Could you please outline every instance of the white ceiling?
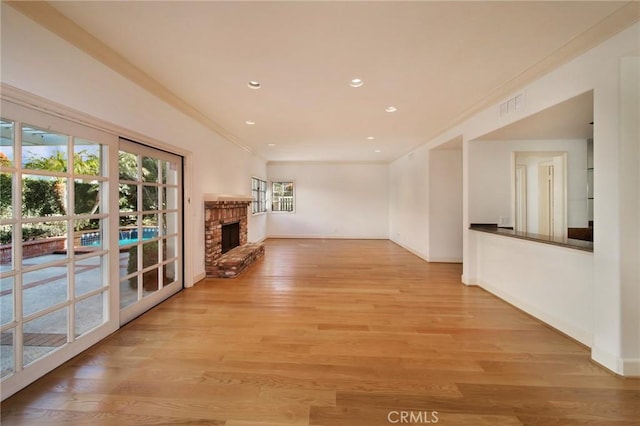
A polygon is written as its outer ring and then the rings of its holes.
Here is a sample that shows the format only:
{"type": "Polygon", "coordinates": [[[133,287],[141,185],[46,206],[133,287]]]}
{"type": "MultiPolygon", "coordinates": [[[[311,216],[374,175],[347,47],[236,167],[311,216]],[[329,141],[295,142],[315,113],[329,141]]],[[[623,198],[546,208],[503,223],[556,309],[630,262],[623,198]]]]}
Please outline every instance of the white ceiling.
{"type": "Polygon", "coordinates": [[[513,81],[625,5],[626,2],[285,2],[79,2],[55,1],[50,4],[257,153],[270,161],[390,161],[438,135],[513,81]],[[349,80],[358,77],[365,81],[361,88],[349,88],[349,80]],[[258,80],[263,86],[258,91],[247,88],[248,80],[258,80]],[[390,104],[398,108],[394,114],[383,111],[390,104]],[[257,122],[252,127],[245,124],[246,119],[257,122]]]}

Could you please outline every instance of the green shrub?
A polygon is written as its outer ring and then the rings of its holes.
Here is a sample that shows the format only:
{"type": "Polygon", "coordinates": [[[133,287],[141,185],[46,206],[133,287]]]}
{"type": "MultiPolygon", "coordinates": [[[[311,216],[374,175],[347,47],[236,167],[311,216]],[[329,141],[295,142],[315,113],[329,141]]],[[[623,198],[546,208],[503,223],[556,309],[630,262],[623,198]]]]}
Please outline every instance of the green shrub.
{"type": "Polygon", "coordinates": [[[6,229],[5,230],[5,226],[0,229],[0,245],[10,244],[12,241],[12,233],[10,228],[6,229]]]}
{"type": "MultiPolygon", "coordinates": [[[[148,267],[159,263],[158,250],[158,241],[155,241],[147,243],[143,243],[143,267],[148,267]]],[[[158,269],[154,269],[143,273],[143,282],[145,291],[154,291],[158,289],[158,269]]],[[[127,274],[130,274],[138,270],[137,266],[138,246],[134,246],[129,249],[129,256],[127,268],[127,274]]],[[[137,289],[137,276],[129,278],[129,284],[132,289],[137,289]]],[[[164,276],[164,284],[168,284],[171,280],[164,276]]]]}

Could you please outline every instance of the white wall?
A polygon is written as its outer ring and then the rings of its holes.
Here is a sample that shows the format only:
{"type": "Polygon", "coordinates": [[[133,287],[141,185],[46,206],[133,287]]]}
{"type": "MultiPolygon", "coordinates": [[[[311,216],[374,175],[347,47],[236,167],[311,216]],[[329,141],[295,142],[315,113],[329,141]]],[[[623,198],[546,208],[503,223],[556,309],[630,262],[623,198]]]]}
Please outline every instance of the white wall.
{"type": "MultiPolygon", "coordinates": [[[[569,227],[587,227],[587,156],[587,140],[495,141],[472,141],[469,145],[469,218],[472,223],[499,223],[501,217],[507,218],[507,225],[513,226],[512,208],[514,202],[511,190],[514,177],[512,171],[512,152],[567,152],[567,218],[569,227]]],[[[533,184],[532,180],[528,175],[528,183],[533,184]]],[[[536,228],[538,224],[528,223],[536,228]]]]}
{"type": "Polygon", "coordinates": [[[388,168],[387,164],[341,163],[274,163],[267,166],[269,182],[281,180],[291,180],[295,182],[295,213],[269,213],[268,222],[268,237],[337,238],[388,238],[388,168]]]}
{"type": "MultiPolygon", "coordinates": [[[[186,160],[191,169],[186,171],[192,179],[191,194],[192,215],[185,215],[187,241],[193,241],[192,277],[185,277],[185,281],[204,277],[204,244],[203,193],[250,194],[250,177],[254,174],[265,174],[265,161],[241,149],[189,117],[183,114],[61,39],[29,20],[9,6],[2,4],[2,82],[69,107],[175,147],[195,153],[186,160]]],[[[266,220],[253,218],[251,222],[251,240],[258,240],[266,236],[266,220]]]]}
{"type": "Polygon", "coordinates": [[[389,214],[390,220],[389,227],[391,240],[426,260],[429,255],[429,211],[428,207],[429,187],[429,174],[428,170],[429,162],[428,151],[427,147],[422,147],[392,163],[389,167],[389,183],[390,191],[389,214]]]}
{"type": "MultiPolygon", "coordinates": [[[[623,306],[622,331],[622,357],[625,364],[635,364],[640,366],[639,356],[640,352],[640,119],[640,56],[622,58],[621,69],[621,159],[622,165],[620,169],[621,189],[621,196],[623,200],[623,207],[621,211],[621,220],[625,225],[621,236],[622,278],[621,302],[623,306]]],[[[640,367],[634,373],[640,376],[640,367]]]]}
{"type": "Polygon", "coordinates": [[[429,152],[429,251],[428,260],[434,262],[462,262],[463,249],[462,244],[462,149],[448,149],[442,150],[434,149],[429,152]]]}
{"type": "MultiPolygon", "coordinates": [[[[571,298],[573,303],[591,307],[592,326],[577,313],[563,313],[556,305],[541,313],[535,311],[535,297],[529,312],[540,316],[562,331],[578,336],[585,333],[592,335],[580,339],[592,341],[592,359],[620,374],[640,375],[640,345],[638,341],[639,319],[637,300],[640,294],[638,287],[638,215],[637,196],[640,184],[637,179],[638,135],[632,124],[623,125],[626,117],[637,125],[637,110],[628,106],[636,100],[621,101],[621,58],[633,56],[635,62],[640,48],[640,24],[636,23],[608,40],[514,93],[526,93],[524,108],[506,116],[500,116],[498,104],[484,110],[426,143],[418,151],[428,158],[429,150],[445,143],[457,135],[463,134],[463,227],[472,222],[497,222],[500,216],[510,216],[510,210],[503,200],[510,200],[509,192],[500,182],[509,182],[508,170],[501,166],[509,162],[496,163],[492,152],[477,147],[484,142],[471,142],[483,135],[590,90],[594,90],[594,166],[595,170],[594,249],[591,268],[585,262],[573,260],[575,250],[542,245],[538,248],[542,257],[572,265],[565,273],[570,288],[588,276],[592,277],[592,291],[573,291],[567,294],[562,287],[550,289],[546,297],[571,298]],[[474,180],[484,172],[493,176],[478,182],[474,180]],[[492,163],[500,169],[492,170],[492,163]]],[[[504,298],[527,301],[526,289],[517,285],[500,290],[500,283],[510,281],[521,284],[526,279],[519,268],[505,268],[501,276],[494,275],[491,268],[498,258],[483,256],[483,250],[498,250],[488,246],[489,238],[476,239],[478,232],[465,230],[463,234],[463,283],[472,284],[481,283],[504,298]]],[[[415,239],[405,238],[404,243],[409,249],[428,252],[423,245],[428,239],[429,213],[421,210],[414,216],[409,198],[396,192],[393,182],[400,182],[418,191],[425,180],[426,168],[417,173],[405,170],[409,160],[407,155],[391,163],[392,190],[390,198],[390,228],[394,239],[396,230],[405,229],[398,221],[411,219],[418,235],[415,239]]],[[[521,241],[505,238],[499,260],[502,265],[522,264],[521,241]]],[[[539,287],[548,281],[555,282],[556,270],[542,267],[533,281],[526,281],[528,286],[539,287]]],[[[623,80],[637,79],[635,71],[626,69],[623,80]]],[[[625,89],[637,92],[637,86],[630,85],[625,89]]],[[[429,198],[420,190],[420,200],[429,198]]]]}
{"type": "Polygon", "coordinates": [[[474,231],[478,252],[478,269],[479,285],[514,305],[550,324],[589,347],[592,343],[593,315],[593,274],[593,253],[574,250],[474,231]]]}

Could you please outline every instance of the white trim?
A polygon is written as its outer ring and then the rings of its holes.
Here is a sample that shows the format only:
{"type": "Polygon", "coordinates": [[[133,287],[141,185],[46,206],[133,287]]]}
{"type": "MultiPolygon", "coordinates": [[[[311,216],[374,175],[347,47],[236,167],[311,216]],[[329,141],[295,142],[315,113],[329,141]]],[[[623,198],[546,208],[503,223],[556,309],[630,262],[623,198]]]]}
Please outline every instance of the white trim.
{"type": "Polygon", "coordinates": [[[593,335],[589,330],[582,328],[576,327],[557,317],[541,310],[518,298],[514,297],[498,288],[485,280],[479,279],[478,285],[490,293],[521,310],[576,340],[586,346],[591,347],[593,343],[593,335]]]}
{"type": "Polygon", "coordinates": [[[478,280],[476,277],[469,277],[464,274],[462,274],[461,277],[461,282],[466,285],[469,286],[477,286],[479,285],[478,280]]]}
{"type": "Polygon", "coordinates": [[[429,257],[428,256],[427,261],[433,263],[463,263],[463,259],[462,258],[454,257],[429,257]]]}
{"type": "Polygon", "coordinates": [[[621,363],[619,358],[607,351],[598,346],[594,345],[591,349],[591,357],[593,361],[599,364],[609,370],[617,374],[622,374],[621,363]]]}
{"type": "MultiPolygon", "coordinates": [[[[388,236],[372,236],[350,235],[337,235],[333,234],[329,235],[315,234],[299,234],[291,235],[278,234],[274,235],[268,235],[262,240],[269,239],[340,239],[363,240],[388,240],[388,236]]],[[[281,212],[284,213],[291,213],[289,212],[281,212]]],[[[280,212],[273,212],[276,213],[282,213],[280,212]]]]}
{"type": "Polygon", "coordinates": [[[426,256],[403,244],[393,239],[389,239],[390,241],[408,251],[417,256],[423,260],[430,263],[463,263],[463,259],[455,257],[434,257],[434,258],[426,256]]]}
{"type": "Polygon", "coordinates": [[[265,214],[269,211],[268,206],[268,195],[269,191],[268,184],[268,180],[265,178],[258,177],[252,174],[251,179],[251,213],[250,211],[251,216],[257,216],[265,214]],[[258,190],[258,199],[261,192],[259,187],[261,183],[264,183],[264,210],[256,212],[253,212],[253,203],[258,202],[259,206],[259,199],[255,200],[253,197],[254,194],[253,181],[257,180],[259,185],[258,190]]]}
{"type": "Polygon", "coordinates": [[[428,262],[427,256],[426,256],[419,252],[397,241],[392,238],[388,239],[395,244],[415,255],[425,261],[428,262]]]}
{"type": "Polygon", "coordinates": [[[619,360],[619,364],[621,368],[622,374],[626,377],[640,377],[640,358],[623,358],[619,360]]]}
{"type": "Polygon", "coordinates": [[[591,352],[591,357],[593,361],[614,373],[626,377],[640,377],[640,358],[620,358],[609,352],[604,350],[600,347],[594,346],[591,352]]]}
{"type": "MultiPolygon", "coordinates": [[[[268,209],[266,210],[270,213],[277,214],[295,214],[297,205],[297,182],[293,179],[287,178],[289,179],[272,179],[269,181],[270,185],[268,185],[267,192],[268,209]],[[293,183],[293,193],[292,197],[293,205],[293,211],[283,211],[281,210],[275,211],[272,209],[273,205],[273,183],[293,183]]],[[[312,236],[308,238],[313,238],[312,236]]]]}
{"type": "Polygon", "coordinates": [[[193,204],[191,200],[193,192],[193,154],[189,154],[183,157],[182,179],[183,203],[182,231],[183,255],[182,263],[184,288],[191,288],[197,281],[192,275],[195,268],[192,259],[196,258],[193,254],[196,243],[195,234],[191,225],[191,220],[195,215],[193,204]]]}
{"type": "Polygon", "coordinates": [[[206,278],[206,272],[203,271],[203,272],[196,274],[193,278],[193,285],[197,284],[206,278]]]}
{"type": "Polygon", "coordinates": [[[387,160],[383,161],[268,161],[266,166],[280,166],[303,165],[389,165],[391,161],[385,161],[387,160]]]}

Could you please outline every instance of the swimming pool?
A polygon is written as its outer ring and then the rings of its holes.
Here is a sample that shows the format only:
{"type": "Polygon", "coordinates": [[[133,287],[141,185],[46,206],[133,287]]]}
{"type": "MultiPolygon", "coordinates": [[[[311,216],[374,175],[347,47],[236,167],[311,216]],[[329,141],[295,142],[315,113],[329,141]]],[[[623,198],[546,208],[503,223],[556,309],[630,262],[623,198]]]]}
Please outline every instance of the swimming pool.
{"type": "MultiPolygon", "coordinates": [[[[135,243],[141,241],[148,240],[157,237],[158,233],[158,229],[155,227],[143,227],[142,232],[142,239],[138,237],[139,233],[138,229],[125,229],[119,231],[119,246],[122,246],[135,243]]],[[[94,246],[101,246],[101,232],[88,232],[81,235],[80,240],[80,245],[89,247],[94,246]]]]}

